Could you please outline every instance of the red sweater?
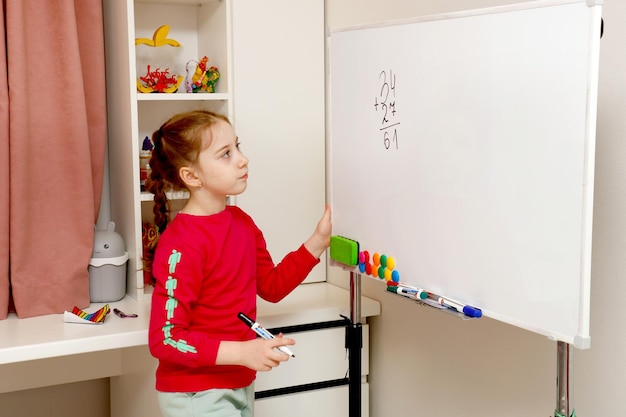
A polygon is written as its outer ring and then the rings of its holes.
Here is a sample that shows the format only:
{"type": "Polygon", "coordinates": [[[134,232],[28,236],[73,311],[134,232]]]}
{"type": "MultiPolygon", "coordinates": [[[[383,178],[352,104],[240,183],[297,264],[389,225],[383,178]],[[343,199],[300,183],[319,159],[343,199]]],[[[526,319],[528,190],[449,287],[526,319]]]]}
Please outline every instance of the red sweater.
{"type": "Polygon", "coordinates": [[[236,317],[240,311],[256,320],[256,294],[268,301],[277,302],[290,293],[308,274],[319,261],[312,256],[303,245],[296,251],[287,254],[281,263],[275,266],[267,249],[263,235],[250,217],[237,207],[227,206],[224,211],[210,216],[176,215],[160,238],[155,254],[153,272],[156,282],[152,298],[149,338],[150,351],[159,361],[156,377],[156,389],[165,392],[194,392],[215,388],[240,388],[250,385],[255,378],[255,371],[242,366],[215,365],[220,341],[243,341],[256,338],[255,333],[236,317]]]}

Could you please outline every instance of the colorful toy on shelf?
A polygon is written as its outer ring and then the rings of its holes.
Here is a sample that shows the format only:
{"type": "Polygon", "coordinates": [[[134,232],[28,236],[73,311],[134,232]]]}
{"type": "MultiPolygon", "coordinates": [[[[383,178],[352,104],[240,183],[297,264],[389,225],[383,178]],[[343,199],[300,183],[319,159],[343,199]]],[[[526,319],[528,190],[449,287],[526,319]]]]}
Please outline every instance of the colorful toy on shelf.
{"type": "Polygon", "coordinates": [[[177,40],[167,38],[170,29],[170,25],[163,25],[156,29],[153,35],[152,39],[146,38],[135,38],[135,45],[145,45],[153,47],[157,47],[161,46],[168,45],[176,47],[180,47],[181,45],[177,40]]]}
{"type": "Polygon", "coordinates": [[[143,139],[142,148],[140,151],[140,190],[145,192],[145,182],[150,172],[149,160],[150,160],[152,154],[153,144],[149,137],[147,136],[143,139]]]}
{"type": "Polygon", "coordinates": [[[208,67],[207,65],[209,60],[207,56],[204,56],[199,62],[192,60],[188,62],[186,68],[187,72],[186,91],[189,93],[193,93],[204,92],[211,93],[215,92],[215,85],[220,77],[220,74],[218,68],[214,66],[208,67]],[[191,63],[195,63],[196,65],[195,69],[191,75],[188,67],[191,63]]]}
{"type": "MultiPolygon", "coordinates": [[[[169,75],[169,67],[162,71],[158,68],[152,72],[148,64],[146,75],[138,78],[136,82],[138,91],[145,93],[173,93],[177,91],[179,86],[183,80],[183,76],[169,75]]],[[[181,45],[178,41],[168,38],[170,27],[169,25],[162,25],[155,30],[152,39],[146,38],[135,38],[135,45],[146,45],[152,47],[158,47],[167,45],[175,47],[180,47],[181,45]]]]}
{"type": "Polygon", "coordinates": [[[137,81],[137,90],[143,93],[152,93],[156,92],[161,93],[175,93],[183,80],[182,76],[169,75],[169,68],[162,70],[158,68],[152,72],[150,65],[148,65],[146,75],[140,77],[137,81]]]}
{"type": "MultiPolygon", "coordinates": [[[[154,249],[158,235],[158,231],[154,223],[147,222],[143,222],[142,227],[142,241],[143,255],[144,260],[148,256],[148,252],[154,249]]],[[[144,285],[151,285],[152,283],[151,271],[144,270],[143,269],[144,285]]]]}

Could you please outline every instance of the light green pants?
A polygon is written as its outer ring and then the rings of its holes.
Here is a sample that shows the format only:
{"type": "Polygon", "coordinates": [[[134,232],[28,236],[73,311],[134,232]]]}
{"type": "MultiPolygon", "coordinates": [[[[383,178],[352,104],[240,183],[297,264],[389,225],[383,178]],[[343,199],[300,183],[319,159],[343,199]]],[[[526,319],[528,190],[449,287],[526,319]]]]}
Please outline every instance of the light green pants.
{"type": "Polygon", "coordinates": [[[254,384],[244,388],[231,390],[232,389],[212,389],[195,393],[183,393],[157,392],[159,404],[163,417],[252,417],[254,409],[254,384]]]}

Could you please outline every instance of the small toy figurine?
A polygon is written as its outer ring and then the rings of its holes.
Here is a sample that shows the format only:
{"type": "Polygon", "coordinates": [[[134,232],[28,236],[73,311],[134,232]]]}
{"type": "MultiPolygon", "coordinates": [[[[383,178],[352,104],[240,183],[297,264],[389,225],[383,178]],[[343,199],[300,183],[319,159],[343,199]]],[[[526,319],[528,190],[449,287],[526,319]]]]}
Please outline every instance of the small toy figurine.
{"type": "MultiPolygon", "coordinates": [[[[169,74],[169,67],[162,71],[158,68],[152,72],[148,64],[146,75],[138,78],[136,82],[138,91],[145,93],[151,93],[155,92],[164,93],[173,93],[177,91],[179,86],[183,80],[182,76],[177,77],[169,74]]],[[[166,45],[177,47],[182,46],[178,41],[168,38],[170,27],[169,25],[162,25],[155,30],[152,39],[146,38],[135,38],[135,45],[146,45],[152,47],[158,47],[166,45]]]]}
{"type": "Polygon", "coordinates": [[[145,136],[145,137],[142,143],[142,151],[153,151],[151,150],[155,147],[154,146],[152,142],[148,136],[145,136]]]}
{"type": "Polygon", "coordinates": [[[182,76],[177,77],[169,74],[169,67],[162,71],[159,67],[155,71],[151,71],[150,65],[147,65],[147,74],[137,79],[137,87],[139,92],[146,93],[151,93],[155,92],[164,93],[173,93],[177,91],[179,86],[183,80],[182,76]]]}
{"type": "Polygon", "coordinates": [[[145,192],[145,182],[147,178],[150,171],[149,161],[151,157],[153,147],[153,144],[148,136],[143,139],[142,148],[140,151],[139,161],[140,161],[139,167],[140,171],[140,190],[145,192]]]}
{"type": "Polygon", "coordinates": [[[220,74],[216,66],[206,67],[209,60],[207,56],[204,56],[199,62],[191,60],[187,64],[187,72],[186,91],[189,93],[206,92],[211,93],[215,92],[215,85],[220,77],[220,74]],[[191,78],[189,72],[189,63],[196,63],[196,67],[191,78]]]}
{"type": "Polygon", "coordinates": [[[156,29],[153,35],[152,39],[146,38],[135,38],[135,45],[139,45],[144,44],[153,47],[157,47],[165,45],[168,45],[176,47],[180,47],[181,45],[177,40],[166,38],[169,33],[170,25],[163,25],[156,29]]]}

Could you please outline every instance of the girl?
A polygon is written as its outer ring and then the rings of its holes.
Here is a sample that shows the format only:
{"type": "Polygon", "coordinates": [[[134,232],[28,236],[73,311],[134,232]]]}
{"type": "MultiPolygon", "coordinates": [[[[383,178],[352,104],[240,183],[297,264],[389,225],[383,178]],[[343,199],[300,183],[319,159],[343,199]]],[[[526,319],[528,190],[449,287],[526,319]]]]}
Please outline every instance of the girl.
{"type": "Polygon", "coordinates": [[[295,251],[287,254],[280,264],[274,265],[262,233],[248,215],[239,208],[225,205],[227,195],[238,195],[246,190],[248,175],[248,159],[240,152],[238,139],[226,117],[207,111],[194,111],[173,116],[152,134],[154,149],[149,163],[151,170],[146,186],[154,195],[155,222],[160,234],[154,253],[146,258],[146,267],[151,270],[154,281],[149,332],[149,351],[160,361],[156,373],[156,386],[161,410],[165,417],[198,416],[252,416],[254,396],[253,383],[257,371],[268,371],[290,358],[274,348],[295,344],[294,340],[281,336],[270,340],[256,339],[254,332],[237,318],[239,311],[256,320],[256,294],[271,302],[278,302],[293,290],[319,262],[319,257],[329,245],[331,230],[331,213],[328,205],[312,236],[295,251]],[[166,190],[189,190],[190,198],[181,211],[169,222],[166,190]]]}

